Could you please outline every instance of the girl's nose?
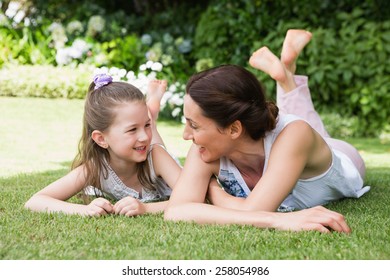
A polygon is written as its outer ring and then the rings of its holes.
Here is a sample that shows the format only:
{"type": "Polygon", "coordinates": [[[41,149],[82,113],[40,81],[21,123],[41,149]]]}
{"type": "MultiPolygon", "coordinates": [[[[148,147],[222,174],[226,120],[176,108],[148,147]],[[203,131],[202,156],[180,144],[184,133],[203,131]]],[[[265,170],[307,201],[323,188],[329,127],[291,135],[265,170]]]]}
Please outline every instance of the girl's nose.
{"type": "Polygon", "coordinates": [[[142,142],[147,141],[148,141],[150,137],[148,133],[144,130],[140,131],[140,132],[138,136],[138,141],[142,142]]]}

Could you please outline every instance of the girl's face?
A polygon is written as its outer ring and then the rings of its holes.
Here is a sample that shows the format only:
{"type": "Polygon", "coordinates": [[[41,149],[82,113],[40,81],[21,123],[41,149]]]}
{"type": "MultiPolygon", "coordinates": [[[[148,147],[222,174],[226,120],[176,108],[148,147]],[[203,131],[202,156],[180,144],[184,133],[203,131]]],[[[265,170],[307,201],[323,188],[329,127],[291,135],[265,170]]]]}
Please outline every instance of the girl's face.
{"type": "Polygon", "coordinates": [[[203,161],[208,162],[212,162],[227,154],[230,148],[231,140],[226,130],[220,129],[213,120],[202,115],[201,109],[187,93],[184,98],[184,115],[186,122],[183,134],[183,138],[186,140],[192,140],[198,147],[200,155],[203,161]]]}
{"type": "Polygon", "coordinates": [[[152,137],[151,124],[146,104],[143,102],[134,101],[136,102],[128,102],[117,106],[113,109],[115,116],[113,123],[109,127],[103,134],[106,142],[108,145],[108,150],[110,154],[110,160],[122,160],[128,162],[141,162],[146,160],[152,137]]]}

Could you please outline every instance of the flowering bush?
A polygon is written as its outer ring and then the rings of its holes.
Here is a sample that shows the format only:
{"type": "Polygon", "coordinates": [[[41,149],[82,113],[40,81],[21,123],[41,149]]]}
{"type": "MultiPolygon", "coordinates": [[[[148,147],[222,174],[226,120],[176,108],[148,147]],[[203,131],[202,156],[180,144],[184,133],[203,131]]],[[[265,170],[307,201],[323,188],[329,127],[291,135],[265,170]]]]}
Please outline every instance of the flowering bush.
{"type": "MultiPolygon", "coordinates": [[[[147,61],[146,63],[141,65],[138,74],[133,71],[127,71],[126,69],[114,67],[109,68],[105,67],[96,68],[93,75],[105,73],[112,76],[114,81],[122,81],[127,82],[137,87],[145,94],[147,94],[148,83],[152,80],[157,79],[158,73],[162,71],[163,67],[160,62],[147,61]]],[[[178,82],[172,83],[174,84],[169,85],[161,101],[160,117],[177,120],[183,122],[183,99],[185,92],[185,84],[178,82]]]]}

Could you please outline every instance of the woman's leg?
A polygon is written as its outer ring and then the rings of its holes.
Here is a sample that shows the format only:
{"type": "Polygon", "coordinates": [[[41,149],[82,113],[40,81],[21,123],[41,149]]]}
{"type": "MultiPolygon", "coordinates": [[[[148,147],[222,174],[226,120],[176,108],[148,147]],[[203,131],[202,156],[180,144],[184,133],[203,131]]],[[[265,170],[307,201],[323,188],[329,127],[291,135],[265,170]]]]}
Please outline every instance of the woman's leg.
{"type": "Polygon", "coordinates": [[[277,103],[281,114],[294,114],[306,120],[324,139],[328,144],[331,147],[342,152],[349,157],[359,172],[362,178],[364,179],[365,173],[365,163],[358,151],[350,144],[344,141],[332,138],[328,134],[320,117],[314,108],[311,98],[310,91],[307,84],[307,77],[303,76],[295,76],[295,81],[298,87],[292,91],[285,93],[281,86],[277,85],[277,103]]]}
{"type": "Polygon", "coordinates": [[[310,91],[308,87],[308,81],[307,77],[303,76],[294,76],[294,79],[297,86],[295,89],[287,93],[285,93],[282,87],[277,83],[277,104],[279,108],[281,114],[293,114],[298,116],[307,121],[321,136],[326,137],[330,137],[319,115],[316,111],[313,104],[311,97],[310,91]]]}
{"type": "Polygon", "coordinates": [[[283,46],[281,60],[278,59],[268,48],[264,47],[255,52],[250,59],[250,65],[269,74],[277,83],[277,104],[281,114],[293,114],[298,116],[307,121],[327,142],[329,146],[346,154],[354,164],[363,178],[365,174],[365,167],[364,162],[357,150],[351,145],[343,141],[331,138],[326,130],[324,125],[319,115],[315,110],[308,85],[308,78],[304,76],[294,76],[296,68],[296,60],[304,47],[311,40],[311,33],[301,30],[288,30],[283,46]]]}
{"type": "Polygon", "coordinates": [[[306,36],[306,44],[311,39],[311,34],[303,31],[294,30],[294,34],[299,34],[299,40],[295,43],[294,38],[289,31],[284,43],[282,52],[285,63],[280,60],[266,47],[264,47],[256,51],[251,57],[249,63],[254,67],[270,75],[277,83],[277,104],[281,114],[294,114],[306,120],[316,130],[324,137],[329,137],[329,136],[318,114],[315,110],[311,98],[309,88],[308,89],[307,77],[301,76],[294,76],[294,73],[289,70],[295,71],[295,62],[300,52],[304,46],[302,39],[302,35],[306,36]]]}
{"type": "MultiPolygon", "coordinates": [[[[277,104],[282,114],[294,114],[306,120],[318,133],[324,137],[329,137],[329,136],[320,117],[316,111],[312,102],[310,91],[308,85],[308,78],[304,76],[294,76],[293,78],[297,87],[293,89],[285,87],[281,82],[277,81],[277,104]]],[[[284,41],[280,60],[287,71],[294,75],[296,70],[296,61],[304,47],[309,43],[312,37],[311,33],[304,30],[288,30],[284,41]]]]}

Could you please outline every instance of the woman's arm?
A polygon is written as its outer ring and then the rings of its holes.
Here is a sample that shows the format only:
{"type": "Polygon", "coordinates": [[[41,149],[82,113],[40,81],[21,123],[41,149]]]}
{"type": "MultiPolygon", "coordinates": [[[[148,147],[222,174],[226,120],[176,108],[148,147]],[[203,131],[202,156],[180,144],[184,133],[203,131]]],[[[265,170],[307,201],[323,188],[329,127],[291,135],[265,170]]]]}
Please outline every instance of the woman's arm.
{"type": "Polygon", "coordinates": [[[223,189],[219,184],[215,178],[212,178],[210,181],[207,193],[207,197],[211,204],[225,208],[235,209],[240,210],[242,210],[245,202],[245,198],[232,196],[223,189]]]}
{"type": "Polygon", "coordinates": [[[306,178],[316,176],[326,171],[329,167],[331,163],[331,153],[328,147],[321,137],[304,121],[295,121],[287,126],[279,135],[274,143],[269,157],[268,166],[263,175],[245,201],[245,210],[254,210],[275,211],[292,190],[300,178],[306,178]]]}
{"type": "Polygon", "coordinates": [[[311,230],[328,233],[332,230],[345,233],[350,233],[351,231],[344,218],[341,214],[329,210],[321,206],[295,212],[283,213],[260,211],[242,211],[217,207],[218,206],[196,203],[187,203],[168,207],[165,212],[165,219],[175,221],[190,221],[202,224],[233,224],[250,225],[262,228],[272,228],[280,230],[296,231],[311,230]]]}
{"type": "Polygon", "coordinates": [[[112,212],[112,206],[110,202],[103,198],[98,198],[92,201],[89,205],[85,205],[72,203],[65,201],[81,191],[85,185],[85,169],[83,165],[73,170],[63,177],[52,183],[32,196],[25,204],[25,208],[39,212],[62,212],[68,214],[72,214],[91,215],[96,216],[105,215],[112,212]]]}
{"type": "MultiPolygon", "coordinates": [[[[209,192],[213,204],[229,208],[250,211],[254,210],[269,211],[275,211],[295,186],[298,180],[310,166],[313,156],[318,150],[319,141],[324,141],[318,137],[313,129],[305,121],[295,121],[287,126],[279,135],[273,145],[269,158],[268,166],[264,173],[247,198],[241,199],[232,196],[226,193],[222,190],[218,190],[215,188],[210,188],[209,192]]],[[[318,171],[310,170],[321,174],[329,167],[327,162],[331,160],[322,155],[317,157],[316,161],[326,162],[324,170],[318,171]]]]}
{"type": "Polygon", "coordinates": [[[329,228],[341,232],[351,232],[342,215],[322,207],[317,207],[296,212],[286,213],[278,213],[262,211],[254,211],[229,209],[204,203],[211,175],[215,172],[213,164],[207,164],[202,161],[194,144],[188,154],[185,165],[182,171],[173,191],[164,215],[166,220],[179,221],[192,221],[202,224],[239,224],[252,225],[263,228],[272,228],[284,230],[316,230],[322,232],[329,232],[329,228]]]}

